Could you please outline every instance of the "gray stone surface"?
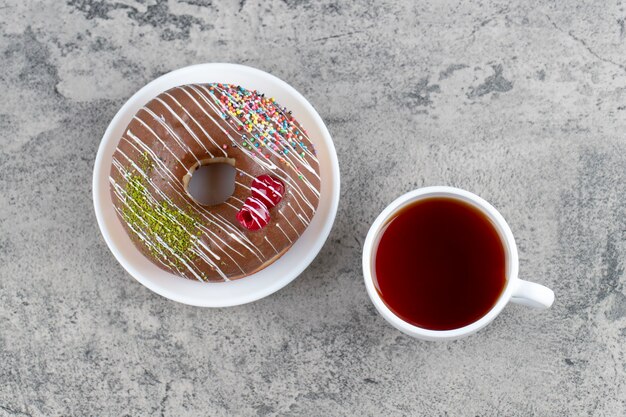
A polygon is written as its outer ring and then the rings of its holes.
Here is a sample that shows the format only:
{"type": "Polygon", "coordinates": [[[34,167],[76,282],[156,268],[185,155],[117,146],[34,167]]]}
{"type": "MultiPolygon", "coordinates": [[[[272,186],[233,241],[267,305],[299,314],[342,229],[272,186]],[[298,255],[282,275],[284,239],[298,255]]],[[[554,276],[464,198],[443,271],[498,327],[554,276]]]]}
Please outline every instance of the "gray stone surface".
{"type": "Polygon", "coordinates": [[[249,415],[626,416],[626,24],[626,8],[621,1],[466,1],[380,2],[254,1],[167,0],[1,0],[0,11],[0,416],[249,415]],[[91,175],[98,142],[114,113],[135,90],[162,73],[190,64],[214,61],[237,62],[264,69],[289,82],[311,101],[327,123],[337,147],[343,178],[341,203],[333,233],[318,258],[299,279],[275,295],[244,307],[214,310],[187,307],[158,297],[132,279],[114,260],[99,233],[92,208],[91,175]],[[448,184],[474,191],[492,202],[508,220],[519,242],[522,277],[549,285],[558,296],[553,308],[543,313],[512,305],[488,328],[467,339],[444,343],[419,342],[399,334],[376,314],[367,297],[360,270],[360,250],[369,224],[386,204],[405,191],[432,184],[448,184]]]}

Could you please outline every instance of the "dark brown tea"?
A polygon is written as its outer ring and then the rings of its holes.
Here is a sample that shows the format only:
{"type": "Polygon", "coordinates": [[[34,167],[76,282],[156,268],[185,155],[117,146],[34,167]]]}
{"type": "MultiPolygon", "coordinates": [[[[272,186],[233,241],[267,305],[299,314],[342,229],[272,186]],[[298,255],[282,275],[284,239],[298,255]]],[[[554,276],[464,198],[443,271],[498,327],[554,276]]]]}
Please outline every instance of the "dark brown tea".
{"type": "Polygon", "coordinates": [[[477,321],[493,307],[505,287],[506,279],[506,258],[504,245],[494,225],[483,212],[469,204],[457,199],[441,197],[433,197],[420,200],[402,209],[382,228],[375,256],[375,285],[383,301],[394,313],[405,321],[419,327],[434,330],[449,330],[459,328],[477,321]]]}

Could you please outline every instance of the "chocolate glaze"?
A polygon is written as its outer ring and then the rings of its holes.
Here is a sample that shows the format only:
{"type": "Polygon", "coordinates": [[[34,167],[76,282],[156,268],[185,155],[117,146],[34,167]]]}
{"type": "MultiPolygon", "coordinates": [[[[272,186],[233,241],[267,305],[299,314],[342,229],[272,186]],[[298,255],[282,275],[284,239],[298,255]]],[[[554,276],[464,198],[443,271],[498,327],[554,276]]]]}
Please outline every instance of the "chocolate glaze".
{"type": "Polygon", "coordinates": [[[144,106],[135,116],[124,133],[114,154],[110,175],[111,194],[119,218],[138,249],[159,267],[186,278],[210,281],[232,280],[252,274],[274,262],[301,236],[313,217],[319,201],[319,166],[313,146],[304,130],[287,110],[256,92],[236,86],[219,84],[180,86],[164,92],[144,106]],[[213,162],[225,162],[233,164],[237,170],[235,190],[232,196],[221,205],[203,206],[194,201],[186,191],[186,182],[197,166],[213,162]],[[280,179],[285,187],[283,198],[270,212],[270,223],[259,231],[250,231],[241,226],[235,216],[251,193],[250,186],[253,179],[263,173],[280,179]],[[137,204],[133,196],[137,193],[133,180],[141,185],[143,206],[137,204]],[[194,219],[193,224],[181,221],[183,212],[194,219]],[[147,204],[149,209],[139,210],[147,204]]]}

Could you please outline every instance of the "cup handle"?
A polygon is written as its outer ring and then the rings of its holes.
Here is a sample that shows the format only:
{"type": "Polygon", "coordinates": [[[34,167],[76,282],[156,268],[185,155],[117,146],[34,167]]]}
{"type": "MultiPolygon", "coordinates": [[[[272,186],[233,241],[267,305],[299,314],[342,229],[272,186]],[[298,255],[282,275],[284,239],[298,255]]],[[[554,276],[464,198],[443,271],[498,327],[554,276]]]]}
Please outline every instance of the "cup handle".
{"type": "Polygon", "coordinates": [[[555,296],[553,291],[545,286],[535,283],[519,279],[517,284],[517,288],[513,291],[511,301],[515,303],[524,305],[538,309],[547,309],[553,304],[555,296]]]}

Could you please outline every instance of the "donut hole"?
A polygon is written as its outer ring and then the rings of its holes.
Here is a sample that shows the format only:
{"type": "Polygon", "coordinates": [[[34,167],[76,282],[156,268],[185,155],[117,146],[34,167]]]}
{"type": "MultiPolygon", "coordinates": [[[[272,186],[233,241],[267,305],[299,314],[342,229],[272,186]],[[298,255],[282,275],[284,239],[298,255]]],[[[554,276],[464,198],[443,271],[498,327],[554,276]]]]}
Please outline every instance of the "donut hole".
{"type": "Polygon", "coordinates": [[[200,205],[211,206],[222,204],[231,197],[235,189],[235,184],[236,170],[234,166],[234,160],[229,158],[214,158],[202,161],[190,170],[190,174],[187,174],[183,179],[186,191],[192,199],[200,205]]]}

